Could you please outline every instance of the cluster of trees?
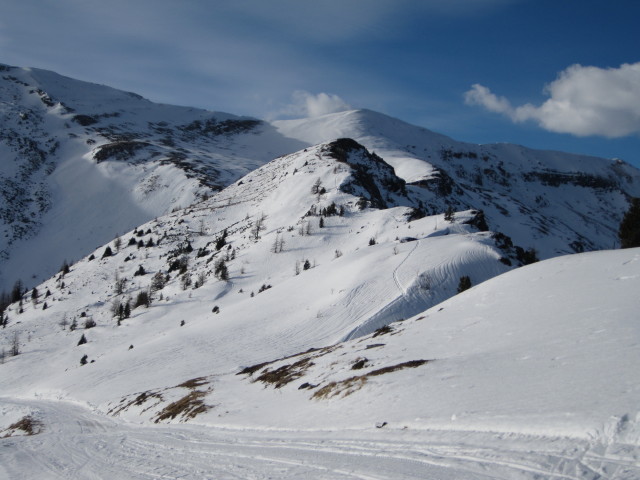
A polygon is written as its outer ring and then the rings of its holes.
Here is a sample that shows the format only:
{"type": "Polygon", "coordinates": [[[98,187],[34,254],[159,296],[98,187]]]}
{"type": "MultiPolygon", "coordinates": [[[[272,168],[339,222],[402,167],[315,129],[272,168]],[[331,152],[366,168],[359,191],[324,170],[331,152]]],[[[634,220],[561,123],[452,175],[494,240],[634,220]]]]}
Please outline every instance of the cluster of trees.
{"type": "Polygon", "coordinates": [[[113,303],[111,311],[113,316],[117,318],[119,327],[121,325],[121,321],[130,317],[131,313],[131,307],[130,300],[127,299],[124,303],[116,299],[113,303]]]}

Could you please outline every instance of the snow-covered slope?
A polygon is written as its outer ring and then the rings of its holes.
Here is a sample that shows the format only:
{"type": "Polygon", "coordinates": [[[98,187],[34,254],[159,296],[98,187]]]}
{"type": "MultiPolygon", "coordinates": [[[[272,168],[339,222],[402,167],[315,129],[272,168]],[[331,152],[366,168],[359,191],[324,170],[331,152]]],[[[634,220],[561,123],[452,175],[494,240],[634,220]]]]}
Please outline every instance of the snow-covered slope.
{"type": "Polygon", "coordinates": [[[77,259],[115,236],[158,216],[188,205],[231,183],[276,156],[303,148],[303,143],[285,138],[267,123],[254,119],[190,108],[155,104],[135,94],[67,78],[48,71],[0,65],[0,255],[0,290],[8,290],[18,278],[31,287],[53,274],[65,260],[77,259]]]}
{"type": "Polygon", "coordinates": [[[482,209],[490,230],[506,233],[518,245],[536,249],[542,259],[562,254],[610,248],[616,245],[618,227],[623,214],[628,209],[628,196],[640,196],[640,171],[625,162],[559,152],[535,150],[512,144],[476,145],[457,141],[370,110],[354,110],[307,119],[279,121],[273,123],[284,135],[311,143],[318,143],[342,137],[352,138],[383,157],[407,183],[423,188],[424,211],[431,213],[443,212],[449,205],[457,210],[482,209]]]}
{"type": "Polygon", "coordinates": [[[640,172],[623,162],[552,152],[540,152],[508,144],[480,146],[463,143],[369,110],[348,111],[316,118],[269,123],[245,117],[190,108],[155,104],[135,94],[67,78],[51,72],[0,65],[0,291],[10,289],[18,278],[29,288],[55,272],[65,260],[74,261],[110,239],[144,222],[204,198],[279,155],[340,138],[353,138],[381,156],[409,186],[422,189],[415,215],[438,214],[447,210],[482,210],[491,231],[504,233],[524,249],[535,248],[542,259],[565,253],[609,248],[615,245],[617,228],[630,196],[640,196],[640,172]]]}
{"type": "MultiPolygon", "coordinates": [[[[212,333],[217,317],[170,330],[160,315],[152,321],[165,335],[150,339],[150,318],[144,339],[141,317],[129,319],[119,329],[136,330],[141,341],[130,351],[112,343],[114,352],[82,367],[69,366],[66,375],[77,391],[95,390],[101,380],[133,392],[121,400],[100,404],[115,416],[113,420],[62,401],[42,401],[42,396],[66,396],[66,391],[39,391],[40,400],[0,398],[3,416],[0,431],[26,415],[43,432],[34,437],[13,437],[3,443],[0,478],[30,478],[52,474],[85,478],[151,478],[158,475],[196,479],[209,475],[252,475],[257,478],[411,478],[475,479],[508,478],[636,479],[640,473],[638,415],[640,350],[635,295],[640,285],[640,249],[568,255],[518,269],[483,283],[415,317],[358,339],[259,364],[230,367],[232,348],[212,333]],[[143,418],[162,423],[190,420],[203,427],[134,428],[122,420],[138,422],[143,418]],[[166,388],[186,362],[197,375],[166,388]],[[140,362],[155,381],[165,378],[156,388],[148,389],[137,372],[140,362]],[[167,346],[176,336],[181,336],[182,348],[170,351],[167,346]],[[106,362],[119,379],[113,383],[106,362]],[[153,349],[161,349],[164,355],[153,355],[153,349]],[[199,346],[208,341],[208,351],[199,346]]],[[[259,310],[263,325],[253,332],[227,325],[239,350],[233,357],[257,358],[270,355],[273,345],[247,342],[246,336],[258,337],[276,311],[259,310]]],[[[1,365],[10,378],[38,355],[42,367],[62,359],[38,346],[1,365]]],[[[106,335],[102,325],[86,332],[91,342],[68,350],[92,353],[106,335]]],[[[115,391],[97,388],[103,399],[115,391]]],[[[22,373],[32,379],[34,372],[29,369],[22,373]]]]}
{"type": "MultiPolygon", "coordinates": [[[[29,336],[66,366],[61,369],[57,361],[43,368],[34,363],[28,389],[35,391],[61,390],[94,403],[105,394],[128,394],[129,382],[121,386],[113,367],[132,363],[129,375],[148,387],[177,384],[206,365],[198,365],[212,348],[223,354],[215,369],[219,372],[319,345],[329,345],[346,338],[364,335],[390,322],[409,317],[455,294],[460,277],[467,274],[475,284],[508,270],[490,232],[480,232],[464,222],[475,217],[471,212],[459,213],[457,221],[445,221],[442,215],[408,222],[412,199],[390,167],[360,147],[339,160],[333,157],[340,142],[315,147],[276,160],[250,174],[208,200],[156,220],[122,236],[119,248],[111,242],[112,256],[104,257],[105,246],[71,267],[71,271],[39,285],[35,303],[27,293],[22,308],[16,303],[8,309],[9,325],[5,332],[20,331],[23,341],[29,336]],[[88,358],[107,371],[98,383],[86,378],[81,389],[73,387],[90,369],[79,369],[78,351],[64,347],[79,334],[48,325],[91,319],[100,327],[91,330],[105,339],[85,348],[88,358]],[[150,309],[134,308],[131,319],[118,328],[112,313],[113,302],[134,304],[138,294],[149,288],[155,275],[170,276],[165,286],[156,289],[150,309]],[[138,358],[165,357],[168,351],[179,352],[187,342],[195,355],[179,359],[174,374],[166,369],[150,372],[138,358]],[[383,201],[388,208],[376,209],[364,205],[383,201]],[[221,282],[222,261],[230,280],[221,282]],[[122,356],[131,343],[137,348],[122,356]],[[183,319],[190,328],[179,327],[183,319]],[[145,274],[136,275],[141,266],[145,274]]],[[[24,391],[22,368],[14,388],[7,376],[6,391],[24,391]]]]}
{"type": "MultiPolygon", "coordinates": [[[[426,216],[432,190],[406,183],[385,160],[348,138],[282,156],[255,170],[209,198],[146,223],[103,246],[31,291],[7,309],[8,321],[0,336],[5,355],[0,365],[3,420],[0,430],[12,435],[0,473],[15,476],[22,453],[38,451],[31,439],[16,440],[17,421],[31,416],[45,445],[26,478],[52,470],[63,476],[76,475],[81,465],[91,464],[107,477],[116,475],[108,458],[121,458],[122,465],[145,465],[122,478],[146,478],[160,467],[165,476],[181,476],[169,453],[153,468],[153,451],[189,444],[218,444],[241,457],[251,443],[261,459],[273,429],[284,429],[295,450],[277,455],[281,463],[329,441],[326,465],[315,472],[337,470],[334,450],[377,456],[394,442],[399,450],[380,463],[383,472],[399,472],[399,478],[422,478],[426,472],[446,478],[537,478],[552,475],[568,478],[633,478],[637,474],[639,333],[635,323],[635,296],[640,278],[640,252],[631,250],[571,255],[515,269],[525,250],[510,246],[506,235],[486,230],[478,209],[426,216]],[[72,450],[100,436],[104,455],[92,459],[84,446],[75,458],[53,463],[59,448],[72,450]],[[188,422],[206,427],[170,430],[139,429],[135,434],[122,422],[177,423],[188,422]],[[135,453],[123,458],[117,438],[129,437],[135,453]],[[240,430],[263,429],[263,434],[243,432],[241,445],[228,446],[240,430]],[[376,426],[389,435],[365,446],[376,426]],[[456,296],[466,277],[473,288],[456,296]],[[90,415],[66,400],[95,409],[90,415]]],[[[185,479],[211,474],[214,461],[203,452],[185,479]]],[[[554,251],[557,239],[545,234],[534,243],[542,251],[554,251]]],[[[356,478],[379,478],[359,460],[356,478]]],[[[529,228],[525,214],[511,217],[516,228],[529,228]]],[[[308,473],[295,467],[291,475],[308,473]]]]}

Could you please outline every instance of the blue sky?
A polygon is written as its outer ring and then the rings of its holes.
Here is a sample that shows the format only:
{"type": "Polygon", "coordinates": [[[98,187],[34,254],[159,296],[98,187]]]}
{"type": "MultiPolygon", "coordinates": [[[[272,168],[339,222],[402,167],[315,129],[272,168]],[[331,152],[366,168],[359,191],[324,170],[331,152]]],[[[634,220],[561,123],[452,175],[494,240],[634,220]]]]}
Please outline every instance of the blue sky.
{"type": "Polygon", "coordinates": [[[139,93],[153,101],[193,106],[270,119],[317,114],[348,107],[373,109],[467,142],[513,142],[532,147],[623,158],[640,168],[640,2],[633,0],[302,0],[109,0],[4,0],[0,22],[0,63],[49,69],[65,75],[139,93]]]}

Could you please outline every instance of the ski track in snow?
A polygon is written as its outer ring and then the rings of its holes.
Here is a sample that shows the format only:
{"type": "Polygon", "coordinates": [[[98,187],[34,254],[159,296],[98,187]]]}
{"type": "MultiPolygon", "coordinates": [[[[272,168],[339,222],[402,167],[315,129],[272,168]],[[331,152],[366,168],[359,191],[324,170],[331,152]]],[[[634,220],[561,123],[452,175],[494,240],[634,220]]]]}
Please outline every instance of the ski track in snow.
{"type": "Polygon", "coordinates": [[[0,479],[120,479],[124,480],[169,479],[341,479],[377,480],[382,479],[541,479],[634,479],[640,475],[636,446],[620,444],[604,446],[593,442],[562,437],[538,437],[496,432],[387,430],[376,429],[350,430],[340,432],[318,431],[238,430],[210,428],[191,425],[147,426],[128,424],[96,414],[79,406],[63,402],[10,400],[2,403],[18,406],[26,404],[38,412],[37,416],[46,426],[40,435],[0,439],[0,479]]]}
{"type": "Polygon", "coordinates": [[[400,292],[403,296],[407,294],[407,288],[401,284],[398,273],[399,269],[403,266],[415,251],[418,246],[420,241],[416,240],[414,245],[412,249],[408,253],[402,261],[396,267],[393,272],[393,277],[394,281],[400,292]]]}

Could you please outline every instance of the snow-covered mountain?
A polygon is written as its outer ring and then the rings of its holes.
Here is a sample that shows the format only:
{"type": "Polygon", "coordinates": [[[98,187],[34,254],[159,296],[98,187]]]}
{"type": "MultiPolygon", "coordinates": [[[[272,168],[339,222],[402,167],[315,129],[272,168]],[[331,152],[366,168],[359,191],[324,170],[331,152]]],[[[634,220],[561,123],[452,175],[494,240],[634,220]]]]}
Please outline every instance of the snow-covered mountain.
{"type": "Polygon", "coordinates": [[[0,256],[0,290],[9,289],[18,278],[31,287],[56,272],[64,262],[80,258],[97,246],[138,225],[174,209],[185,207],[216,191],[277,156],[300,149],[306,144],[282,136],[270,124],[255,119],[192,108],[155,104],[135,94],[72,79],[48,71],[0,65],[0,256]]]}
{"type": "MultiPolygon", "coordinates": [[[[0,449],[0,478],[31,478],[55,475],[67,478],[207,478],[213,476],[307,478],[637,478],[640,338],[636,320],[640,259],[639,249],[584,253],[613,246],[629,196],[640,196],[640,172],[625,163],[506,145],[482,146],[461,143],[367,110],[269,124],[185,108],[161,106],[107,88],[79,83],[62,105],[66,80],[47,72],[10,69],[3,75],[52,77],[49,94],[21,92],[46,112],[32,130],[62,133],[47,122],[68,122],[75,135],[24,178],[58,188],[27,241],[14,238],[11,252],[52,240],[78,235],[71,257],[79,259],[9,304],[0,337],[0,436],[10,435],[6,449],[0,449]],[[164,184],[148,193],[159,210],[98,248],[68,226],[92,231],[102,222],[94,196],[79,201],[71,193],[75,187],[108,192],[98,173],[111,185],[126,185],[116,202],[124,211],[141,200],[136,190],[148,175],[160,175],[164,184]],[[112,107],[121,99],[123,125],[99,114],[100,90],[112,107]],[[165,122],[175,145],[167,147],[151,123],[165,122]],[[248,131],[203,131],[204,126],[252,125],[248,131]],[[103,129],[138,133],[134,139],[112,138],[103,129]],[[191,115],[202,115],[196,136],[188,133],[191,115]],[[67,230],[49,219],[53,211],[65,217],[67,230]],[[173,148],[187,150],[180,162],[169,159],[173,148]],[[73,121],[75,114],[97,117],[95,124],[86,119],[73,121]],[[127,141],[145,144],[128,150],[127,141]]],[[[12,165],[27,165],[29,157],[21,150],[12,165]]],[[[109,225],[121,227],[116,214],[109,225]]]]}
{"type": "Polygon", "coordinates": [[[444,212],[451,205],[455,210],[482,209],[490,230],[506,233],[517,244],[536,249],[543,259],[562,254],[616,247],[618,229],[623,213],[628,209],[628,196],[640,196],[640,179],[638,170],[625,162],[559,152],[535,150],[512,144],[478,145],[460,142],[369,110],[356,110],[307,119],[273,122],[283,134],[311,143],[318,143],[344,137],[353,138],[382,157],[410,185],[420,186],[428,192],[423,198],[422,210],[428,214],[444,212]]]}
{"type": "Polygon", "coordinates": [[[1,65],[0,94],[1,136],[0,197],[0,290],[9,290],[17,279],[31,287],[57,271],[65,260],[72,261],[129,229],[174,209],[187,206],[238,180],[241,176],[280,155],[339,138],[353,138],[382,157],[407,184],[422,186],[427,193],[415,214],[438,214],[450,207],[457,210],[482,209],[491,229],[506,233],[517,244],[537,249],[542,259],[562,253],[608,248],[615,244],[616,230],[630,195],[640,195],[637,170],[622,162],[554,152],[543,152],[505,144],[480,146],[463,143],[372,111],[356,110],[309,119],[269,122],[191,108],[155,104],[135,94],[63,77],[52,72],[1,65]],[[545,235],[557,238],[555,243],[536,241],[545,235]],[[528,223],[523,229],[515,224],[528,223]]]}

